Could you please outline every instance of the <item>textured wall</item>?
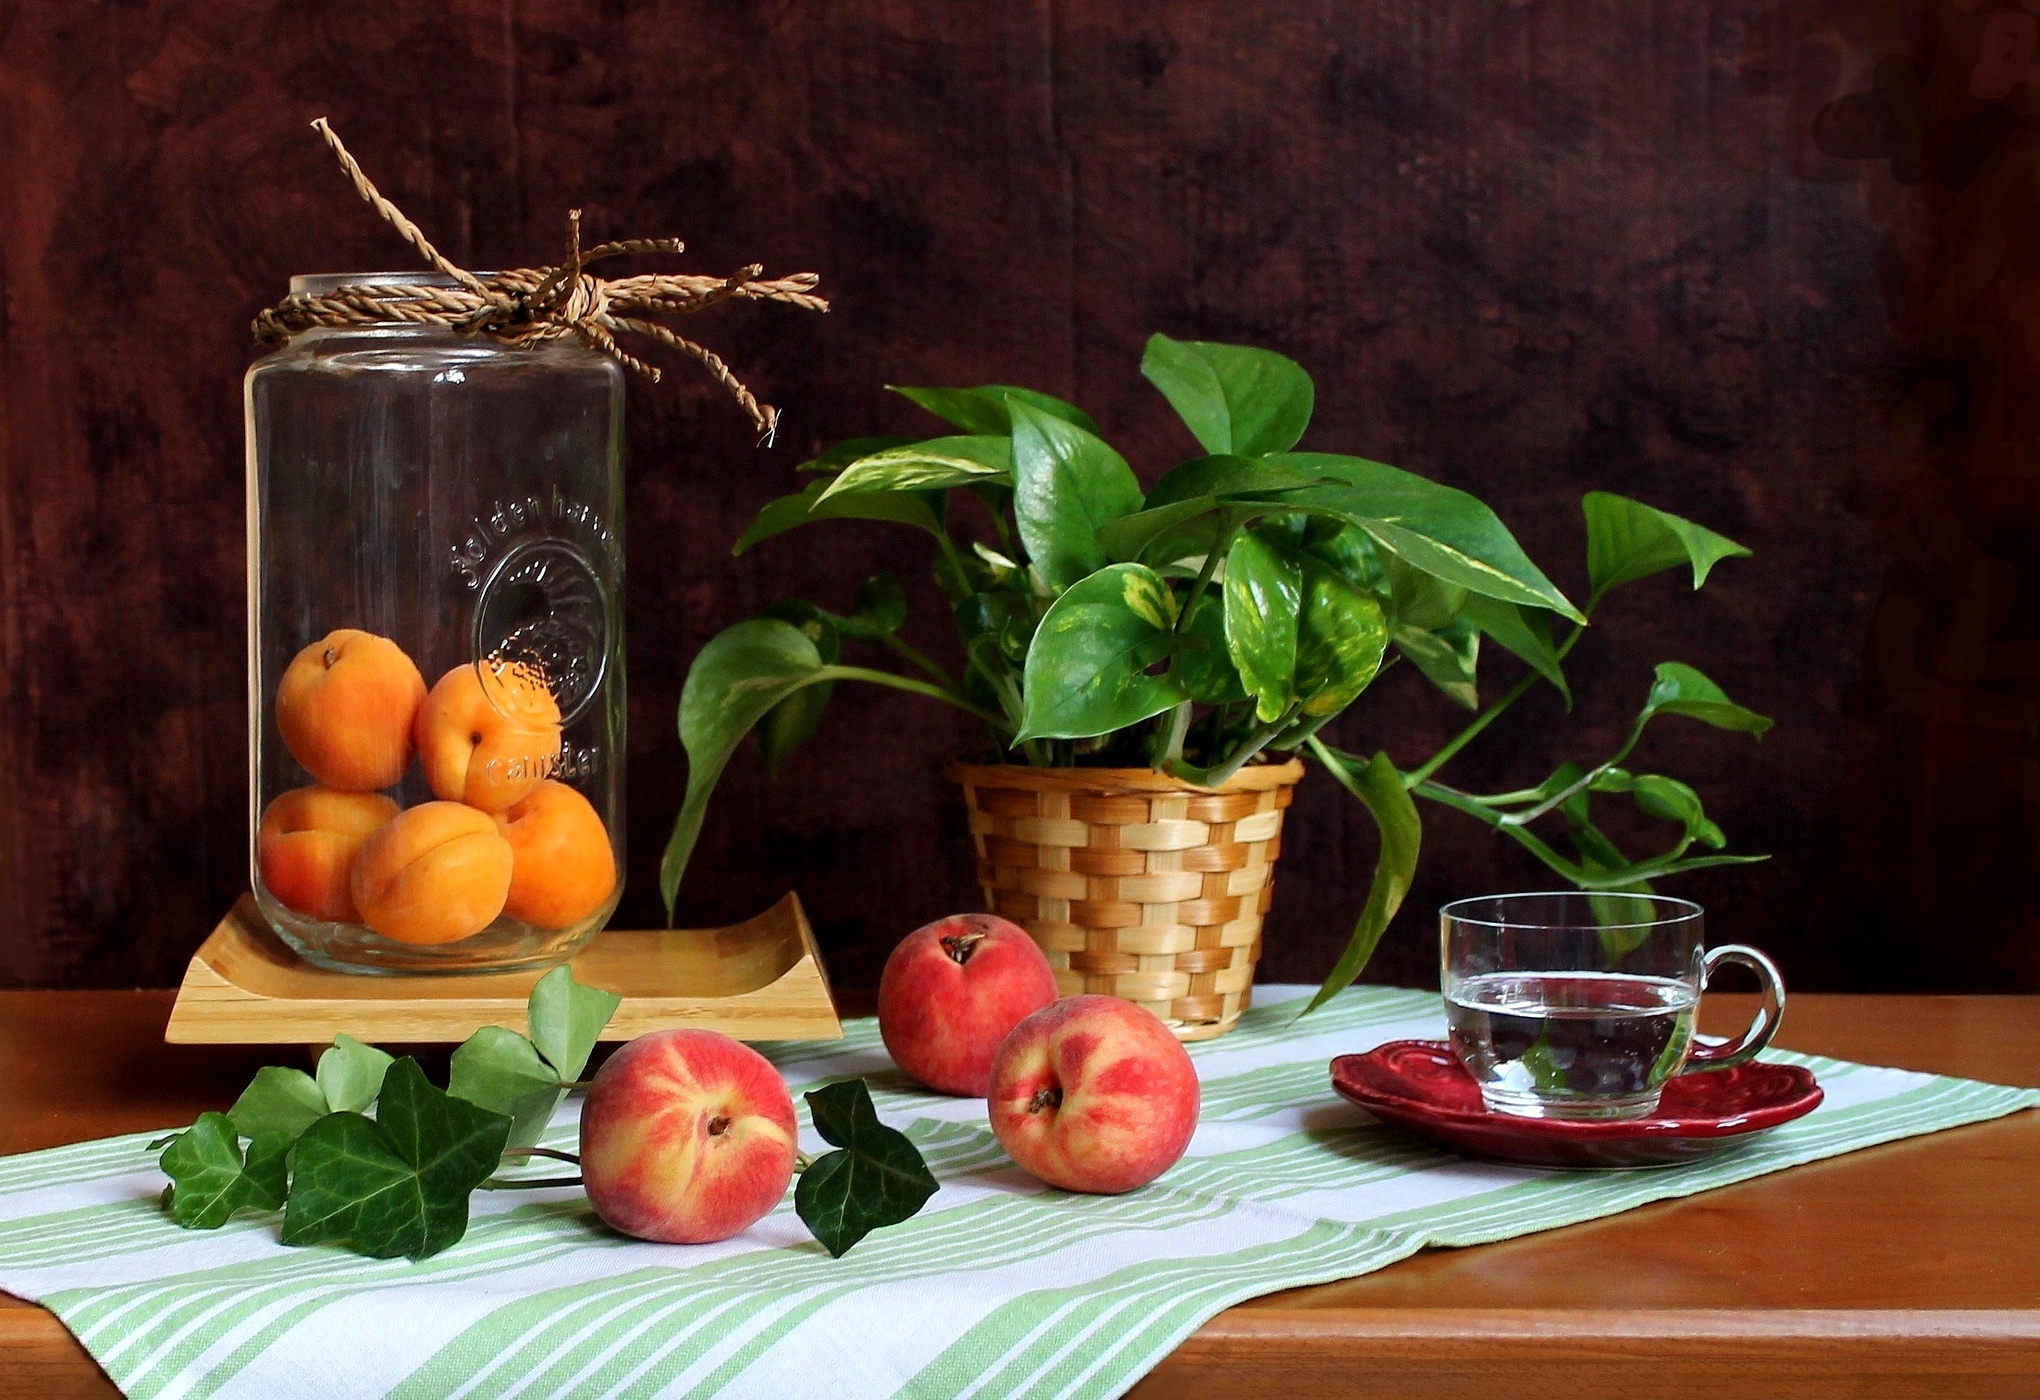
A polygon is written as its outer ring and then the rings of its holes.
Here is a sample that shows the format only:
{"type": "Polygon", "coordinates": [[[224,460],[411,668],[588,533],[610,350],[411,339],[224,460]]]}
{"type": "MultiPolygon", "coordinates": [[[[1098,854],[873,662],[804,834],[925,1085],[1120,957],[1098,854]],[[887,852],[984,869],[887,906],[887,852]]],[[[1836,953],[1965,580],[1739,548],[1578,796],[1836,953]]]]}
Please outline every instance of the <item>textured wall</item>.
{"type": "MultiPolygon", "coordinates": [[[[863,571],[920,572],[916,540],[881,526],[822,528],[731,560],[726,546],[808,450],[837,436],[917,425],[882,383],[1018,382],[1077,398],[1151,479],[1191,446],[1135,369],[1149,330],[1278,347],[1316,374],[1321,410],[1305,445],[1392,460],[1485,495],[1564,587],[1581,585],[1579,493],[1606,486],[1696,517],[1756,547],[1696,597],[1667,576],[1619,594],[1575,656],[1582,702],[1568,720],[1540,694],[1449,770],[1469,783],[1525,780],[1610,746],[1661,659],[1688,659],[1780,724],[1763,744],[1669,721],[1638,759],[1695,781],[1738,849],[1775,852],[1769,865],[1686,878],[1722,934],[1767,944],[1802,987],[2040,988],[2032,872],[2039,818],[2040,203],[2032,19],[2010,0],[1443,3],[1421,7],[1202,0],[845,0],[827,5],[482,3],[0,0],[0,900],[0,978],[77,985],[168,981],[245,880],[242,490],[238,388],[250,315],[299,271],[406,266],[402,247],[349,193],[304,122],[327,113],[381,182],[456,260],[478,268],[551,259],[571,205],[594,235],[683,234],[693,267],[821,271],[833,315],[739,307],[693,325],[787,413],[778,446],[757,450],[738,411],[685,370],[631,392],[629,922],[656,918],[655,866],[685,770],[671,720],[687,658],[716,629],[793,592],[839,608],[863,571]]],[[[798,886],[846,979],[866,981],[900,932],[976,899],[959,809],[938,762],[979,742],[969,722],[895,696],[841,690],[826,729],[776,782],[748,750],[727,776],[684,900],[692,921],[733,919],[798,886]]],[[[1355,914],[1373,856],[1364,816],[1317,774],[1291,818],[1264,968],[1273,976],[1319,976],[1355,914]]],[[[1433,813],[1420,883],[1376,970],[1409,981],[1429,975],[1429,912],[1450,895],[1541,883],[1536,866],[1447,813],[1433,813]]],[[[1414,761],[1450,732],[1457,712],[1402,673],[1344,718],[1337,737],[1414,761]]],[[[948,655],[931,591],[921,585],[913,637],[948,655]]]]}

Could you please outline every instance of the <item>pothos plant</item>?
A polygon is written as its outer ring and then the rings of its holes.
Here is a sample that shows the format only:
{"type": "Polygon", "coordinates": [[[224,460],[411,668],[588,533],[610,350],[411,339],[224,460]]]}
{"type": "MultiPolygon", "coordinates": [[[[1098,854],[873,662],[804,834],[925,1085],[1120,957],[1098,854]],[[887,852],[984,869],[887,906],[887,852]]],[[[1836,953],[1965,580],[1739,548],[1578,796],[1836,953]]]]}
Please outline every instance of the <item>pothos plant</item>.
{"type": "Polygon", "coordinates": [[[1609,590],[1670,569],[1688,567],[1696,590],[1718,562],[1750,551],[1695,523],[1610,492],[1586,495],[1588,600],[1577,606],[1535,565],[1491,509],[1468,493],[1364,457],[1294,450],[1313,413],[1314,385],[1300,365],[1264,349],[1152,337],[1140,366],[1204,450],[1143,489],[1128,463],[1077,406],[1013,386],[896,389],[955,430],[935,436],[851,438],[799,466],[813,481],[765,506],[735,545],[735,553],[817,520],[875,520],[917,528],[934,542],[934,578],[955,622],[961,665],[946,667],[903,639],[904,592],[889,575],[865,579],[843,615],[794,599],[717,634],[691,664],[678,716],[690,777],[660,872],[669,918],[712,791],[738,744],[754,727],[772,768],[815,732],[836,681],[870,682],[941,701],[982,719],[1001,761],[1039,765],[1149,766],[1197,784],[1220,785],[1244,765],[1308,751],[1369,811],[1381,834],[1372,886],[1349,942],[1312,1007],[1358,976],[1411,885],[1420,849],[1419,799],[1460,811],[1513,839],[1565,880],[1586,891],[1646,891],[1665,876],[1765,857],[1722,853],[1726,840],[1688,783],[1626,766],[1650,722],[1668,714],[1759,737],[1772,725],[1687,664],[1660,663],[1632,727],[1614,754],[1594,764],[1564,763],[1535,785],[1484,795],[1446,784],[1439,771],[1539,682],[1572,701],[1564,663],[1609,590]],[[1389,665],[1406,661],[1473,718],[1439,751],[1409,765],[1335,748],[1322,734],[1389,665]],[[1676,829],[1663,850],[1632,858],[1594,821],[1592,803],[1616,795],[1676,829]],[[1516,658],[1523,672],[1483,707],[1479,669],[1484,641],[1516,658]],[[851,646],[876,648],[886,667],[850,663],[851,646]]]}
{"type": "MultiPolygon", "coordinates": [[[[186,1228],[217,1228],[242,1211],[281,1212],[280,1240],[284,1245],[340,1244],[372,1257],[428,1257],[458,1242],[465,1234],[473,1191],[579,1186],[581,1177],[516,1175],[533,1157],[578,1164],[574,1154],[537,1145],[563,1099],[573,1089],[620,998],[581,984],[562,966],[538,981],[528,1000],[529,1036],[498,1026],[482,1027],[453,1052],[447,1089],[433,1086],[419,1064],[342,1035],[318,1057],[315,1075],[290,1067],[264,1066],[226,1113],[207,1112],[190,1128],[150,1143],[169,1182],[162,1205],[186,1228]]],[[[871,1231],[914,1216],[938,1188],[913,1142],[878,1120],[865,1081],[851,1078],[805,1094],[817,1132],[838,1149],[798,1163],[795,1210],[832,1256],[840,1256],[871,1231]]]]}

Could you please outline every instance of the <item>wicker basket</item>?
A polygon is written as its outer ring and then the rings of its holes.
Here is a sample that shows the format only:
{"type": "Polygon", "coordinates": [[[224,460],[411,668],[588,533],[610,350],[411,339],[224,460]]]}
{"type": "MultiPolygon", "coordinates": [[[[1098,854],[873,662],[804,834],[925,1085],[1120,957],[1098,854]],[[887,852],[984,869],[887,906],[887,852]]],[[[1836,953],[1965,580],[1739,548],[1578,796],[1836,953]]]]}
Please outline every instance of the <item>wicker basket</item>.
{"type": "Polygon", "coordinates": [[[1220,788],[1198,787],[1147,769],[1059,769],[951,764],[948,775],[962,785],[986,899],[991,910],[1025,927],[1047,954],[1063,994],[1106,993],[1141,1003],[1188,1041],[1224,1035],[1248,1005],[1283,817],[1304,767],[1293,761],[1243,769],[1220,788]]]}

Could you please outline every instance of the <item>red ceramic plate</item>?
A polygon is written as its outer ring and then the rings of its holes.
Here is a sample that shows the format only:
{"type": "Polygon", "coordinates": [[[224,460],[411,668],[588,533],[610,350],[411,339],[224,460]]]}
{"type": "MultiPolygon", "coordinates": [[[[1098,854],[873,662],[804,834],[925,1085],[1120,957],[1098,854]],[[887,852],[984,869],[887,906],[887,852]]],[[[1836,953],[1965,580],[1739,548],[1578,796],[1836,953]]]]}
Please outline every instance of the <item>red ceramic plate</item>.
{"type": "Polygon", "coordinates": [[[1666,1084],[1657,1113],[1642,1119],[1590,1122],[1529,1119],[1494,1113],[1485,1108],[1476,1085],[1444,1041],[1395,1041],[1364,1054],[1338,1057],[1330,1064],[1334,1090],[1378,1118],[1469,1156],[1538,1167],[1607,1169],[1669,1165],[1698,1159],[1738,1143],[1749,1135],[1805,1115],[1823,1100],[1812,1073],[1797,1066],[1752,1062],[1726,1070],[1683,1074],[1666,1084]]]}

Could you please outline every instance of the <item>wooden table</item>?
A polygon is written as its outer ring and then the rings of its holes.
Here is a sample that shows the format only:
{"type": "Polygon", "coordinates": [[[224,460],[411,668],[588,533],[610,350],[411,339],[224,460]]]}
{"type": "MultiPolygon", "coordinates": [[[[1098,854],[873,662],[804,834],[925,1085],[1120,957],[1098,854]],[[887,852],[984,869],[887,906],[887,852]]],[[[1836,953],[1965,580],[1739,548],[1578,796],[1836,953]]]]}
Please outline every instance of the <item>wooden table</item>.
{"type": "MultiPolygon", "coordinates": [[[[1137,1388],[1136,1397],[1431,1398],[1709,1400],[1715,1397],[1950,1397],[1955,1400],[2040,1396],[2040,1112],[1868,1150],[1603,1220],[1473,1249],[1431,1251],[1364,1278],[1260,1298],[1216,1316],[1137,1388]]],[[[163,1046],[169,993],[0,992],[0,1153],[189,1122],[203,1109],[226,1107],[264,1058],[258,1051],[163,1046]]],[[[2040,1084],[2040,998],[1870,997],[1794,995],[1782,1039],[1794,1049],[2027,1085],[2040,1084]]],[[[0,1295],[0,1400],[65,1400],[118,1394],[51,1314],[0,1295]]],[[[1725,1031],[1747,1005],[1727,996],[1710,1013],[1725,1031]]]]}

